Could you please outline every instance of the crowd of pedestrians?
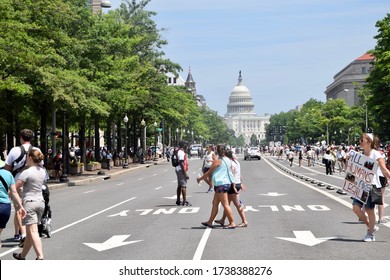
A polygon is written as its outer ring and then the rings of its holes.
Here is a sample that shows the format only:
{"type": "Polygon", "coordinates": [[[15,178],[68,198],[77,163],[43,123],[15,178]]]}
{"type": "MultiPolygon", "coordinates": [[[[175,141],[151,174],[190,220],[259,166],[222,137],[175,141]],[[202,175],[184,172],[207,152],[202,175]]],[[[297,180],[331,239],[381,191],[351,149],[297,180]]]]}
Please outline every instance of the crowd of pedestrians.
{"type": "Polygon", "coordinates": [[[339,175],[343,176],[347,172],[349,155],[351,151],[356,151],[365,155],[378,162],[378,169],[373,179],[372,188],[380,188],[382,196],[381,204],[374,204],[371,200],[371,191],[365,204],[357,198],[353,198],[352,209],[359,219],[362,222],[367,226],[367,230],[362,241],[369,242],[375,241],[375,233],[380,228],[374,224],[387,223],[388,221],[384,219],[385,189],[389,184],[390,174],[390,144],[382,145],[379,138],[373,134],[369,133],[364,133],[360,140],[360,145],[346,145],[342,144],[337,147],[334,144],[327,147],[318,145],[312,146],[284,146],[271,148],[270,155],[277,155],[279,159],[284,157],[290,161],[290,166],[292,166],[291,159],[295,155],[299,156],[298,166],[302,166],[302,159],[307,159],[307,167],[314,166],[315,161],[320,161],[324,164],[326,175],[332,175],[337,171],[339,175]],[[374,210],[377,209],[377,216],[374,210]]]}

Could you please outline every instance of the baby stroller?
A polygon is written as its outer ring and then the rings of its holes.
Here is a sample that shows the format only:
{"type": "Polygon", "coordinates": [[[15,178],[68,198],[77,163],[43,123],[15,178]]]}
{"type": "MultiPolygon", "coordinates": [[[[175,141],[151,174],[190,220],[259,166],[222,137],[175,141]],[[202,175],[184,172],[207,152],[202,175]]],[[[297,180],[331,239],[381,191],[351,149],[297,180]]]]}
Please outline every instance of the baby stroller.
{"type": "Polygon", "coordinates": [[[41,223],[38,227],[39,235],[41,237],[43,237],[44,233],[49,239],[51,236],[51,209],[49,203],[50,192],[48,186],[45,184],[42,188],[42,192],[45,203],[45,206],[43,214],[41,219],[41,223]]]}

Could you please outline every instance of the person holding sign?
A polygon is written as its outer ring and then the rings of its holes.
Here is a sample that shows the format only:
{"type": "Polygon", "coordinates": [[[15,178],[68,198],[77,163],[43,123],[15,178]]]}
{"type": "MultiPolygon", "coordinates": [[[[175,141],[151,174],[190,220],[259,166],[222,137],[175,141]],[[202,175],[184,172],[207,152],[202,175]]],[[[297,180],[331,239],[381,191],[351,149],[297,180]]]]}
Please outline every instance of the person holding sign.
{"type": "MultiPolygon", "coordinates": [[[[379,178],[380,176],[384,176],[390,179],[390,171],[386,167],[385,162],[379,151],[376,149],[379,139],[370,133],[364,133],[360,141],[361,147],[364,151],[364,155],[375,161],[379,167],[370,179],[368,183],[371,183],[373,188],[380,188],[381,184],[379,178]]],[[[353,211],[359,218],[362,221],[367,225],[368,229],[366,234],[362,241],[367,242],[371,242],[375,241],[375,233],[379,228],[375,225],[376,219],[374,210],[376,205],[371,202],[371,195],[369,195],[365,205],[365,210],[367,214],[367,218],[362,208],[363,204],[362,200],[354,198],[353,203],[353,211]]],[[[352,159],[352,163],[357,163],[358,161],[356,156],[355,159],[352,159]]],[[[352,168],[352,165],[349,161],[348,165],[347,170],[352,168]]],[[[365,162],[363,167],[367,167],[365,162]]],[[[367,181],[367,177],[363,179],[367,181]]]]}

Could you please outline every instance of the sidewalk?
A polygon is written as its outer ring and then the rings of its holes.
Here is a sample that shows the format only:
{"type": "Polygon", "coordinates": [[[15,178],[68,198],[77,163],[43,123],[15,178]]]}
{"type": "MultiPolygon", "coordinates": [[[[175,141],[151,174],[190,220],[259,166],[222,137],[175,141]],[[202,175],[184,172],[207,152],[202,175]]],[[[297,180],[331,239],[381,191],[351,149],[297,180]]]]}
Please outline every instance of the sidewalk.
{"type": "Polygon", "coordinates": [[[106,180],[114,176],[117,176],[136,169],[142,168],[146,168],[159,163],[166,161],[166,158],[160,158],[155,161],[147,161],[143,164],[137,163],[129,163],[128,168],[124,168],[121,166],[115,166],[110,168],[110,170],[104,169],[93,171],[85,171],[81,174],[73,175],[67,174],[68,182],[59,182],[52,179],[49,179],[47,184],[50,190],[55,189],[71,186],[83,185],[94,181],[101,180],[106,180]]]}

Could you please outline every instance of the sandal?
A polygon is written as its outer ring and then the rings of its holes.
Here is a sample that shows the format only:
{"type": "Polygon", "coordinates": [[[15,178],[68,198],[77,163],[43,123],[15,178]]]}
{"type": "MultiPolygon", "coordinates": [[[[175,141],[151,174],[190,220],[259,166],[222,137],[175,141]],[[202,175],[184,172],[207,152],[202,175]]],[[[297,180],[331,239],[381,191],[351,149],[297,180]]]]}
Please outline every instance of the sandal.
{"type": "Polygon", "coordinates": [[[243,222],[243,223],[240,224],[236,227],[248,227],[248,224],[243,222]]]}
{"type": "Polygon", "coordinates": [[[215,228],[214,227],[213,225],[210,225],[206,222],[204,222],[200,223],[204,226],[211,228],[215,228]]]}
{"type": "Polygon", "coordinates": [[[227,225],[229,226],[224,226],[223,229],[234,229],[237,227],[235,226],[227,225]]]}
{"type": "Polygon", "coordinates": [[[214,222],[222,226],[223,228],[224,224],[224,223],[220,220],[214,220],[214,222]]]}
{"type": "Polygon", "coordinates": [[[13,253],[13,257],[18,260],[27,260],[21,256],[21,253],[13,253]]]}

